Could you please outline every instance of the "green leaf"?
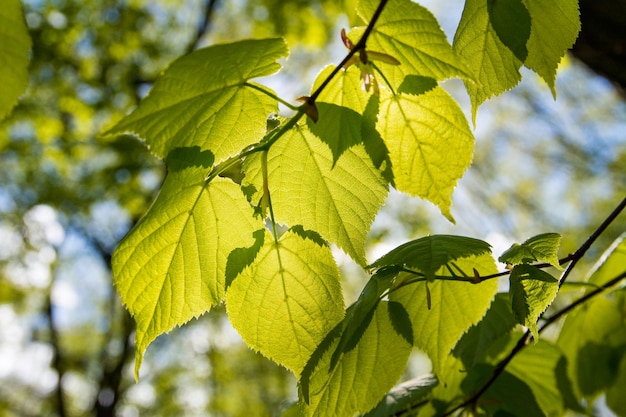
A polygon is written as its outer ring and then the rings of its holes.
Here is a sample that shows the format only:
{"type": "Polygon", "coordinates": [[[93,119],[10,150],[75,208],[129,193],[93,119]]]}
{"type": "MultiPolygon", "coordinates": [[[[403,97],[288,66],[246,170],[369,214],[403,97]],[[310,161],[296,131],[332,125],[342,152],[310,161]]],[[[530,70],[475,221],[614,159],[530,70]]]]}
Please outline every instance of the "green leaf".
{"type": "Polygon", "coordinates": [[[331,365],[333,354],[340,340],[338,331],[331,333],[328,338],[320,347],[321,351],[314,355],[315,361],[307,365],[307,371],[303,372],[303,378],[307,379],[307,389],[309,394],[305,396],[302,391],[303,386],[301,381],[300,392],[303,403],[303,415],[319,417],[351,416],[358,412],[363,414],[376,406],[384,395],[400,378],[406,366],[411,349],[411,345],[395,331],[391,322],[386,301],[381,301],[376,309],[368,326],[355,346],[350,350],[342,354],[335,366],[331,365]]]}
{"type": "Polygon", "coordinates": [[[6,0],[0,8],[0,81],[2,85],[2,92],[0,96],[0,120],[5,118],[17,103],[19,97],[26,89],[28,82],[28,73],[29,51],[32,45],[25,22],[21,4],[19,0],[6,0]]]}
{"type": "Polygon", "coordinates": [[[558,347],[545,341],[541,341],[520,351],[507,366],[507,371],[521,380],[530,388],[535,399],[545,415],[562,415],[566,408],[571,407],[575,409],[581,409],[574,398],[572,387],[567,375],[567,361],[558,347]]]}
{"type": "Polygon", "coordinates": [[[434,277],[436,271],[445,265],[457,259],[486,254],[490,253],[491,247],[488,243],[478,239],[467,237],[452,235],[433,235],[414,240],[401,245],[392,250],[367,267],[375,269],[387,266],[404,266],[417,269],[423,272],[428,277],[434,277]]]}
{"type": "Polygon", "coordinates": [[[472,118],[475,124],[476,114],[479,106],[488,99],[512,88],[522,79],[519,70],[523,63],[501,40],[491,22],[489,8],[491,0],[467,0],[454,38],[453,47],[458,54],[465,58],[472,73],[476,79],[476,83],[464,81],[472,106],[472,118]]]}
{"type": "Polygon", "coordinates": [[[537,321],[541,315],[553,301],[558,291],[558,280],[548,273],[531,265],[521,264],[515,266],[511,272],[509,280],[510,282],[510,295],[513,314],[517,322],[529,328],[531,331],[536,342],[539,337],[537,325],[537,321]]]}
{"type": "Polygon", "coordinates": [[[610,387],[616,379],[619,361],[626,353],[626,316],[623,311],[624,305],[623,299],[613,300],[600,296],[584,304],[571,312],[567,317],[560,332],[557,343],[568,360],[568,373],[577,394],[592,399],[600,392],[610,387]]]}
{"type": "Polygon", "coordinates": [[[511,308],[511,302],[507,293],[498,293],[483,318],[477,324],[473,325],[463,337],[458,342],[453,352],[455,356],[461,359],[466,368],[470,368],[483,359],[488,349],[499,339],[510,332],[514,328],[516,324],[511,308]]]}
{"type": "Polygon", "coordinates": [[[530,36],[531,30],[531,16],[521,0],[488,0],[488,10],[490,22],[497,35],[502,42],[520,61],[524,62],[528,54],[526,44],[530,36]]]}
{"type": "Polygon", "coordinates": [[[537,262],[546,262],[558,269],[562,269],[559,262],[558,255],[558,251],[561,239],[561,235],[557,233],[546,233],[531,237],[521,244],[514,244],[498,258],[498,261],[504,263],[511,265],[527,264],[537,262]]]}
{"type": "MultiPolygon", "coordinates": [[[[375,168],[362,145],[354,146],[344,152],[333,167],[333,156],[329,148],[323,143],[304,126],[298,126],[289,131],[274,144],[268,152],[267,160],[269,189],[271,194],[271,199],[276,221],[290,225],[302,225],[305,229],[315,230],[325,239],[336,244],[361,265],[366,265],[364,246],[367,233],[388,192],[386,181],[382,178],[379,170],[375,168]]],[[[253,185],[256,190],[263,190],[263,179],[260,155],[249,157],[244,165],[246,174],[245,183],[253,185]]],[[[253,198],[260,200],[262,193],[258,192],[253,198]]]]}
{"type": "MultiPolygon", "coordinates": [[[[367,42],[367,49],[388,54],[399,61],[401,65],[391,65],[377,61],[376,65],[380,67],[384,74],[392,79],[399,80],[410,74],[423,76],[441,80],[458,76],[472,79],[471,74],[468,70],[463,59],[454,52],[438,22],[429,10],[418,4],[407,0],[390,0],[378,20],[367,42]]],[[[379,0],[361,0],[357,7],[357,12],[365,22],[369,21],[379,4],[379,0]]],[[[354,30],[349,36],[353,39],[357,39],[364,28],[359,28],[358,32],[354,30]]]]}
{"type": "MultiPolygon", "coordinates": [[[[496,380],[484,393],[479,400],[478,405],[485,415],[492,416],[542,417],[547,416],[540,407],[533,392],[524,380],[509,372],[508,368],[500,374],[496,380]]],[[[484,385],[485,381],[493,374],[493,366],[485,364],[479,364],[471,370],[469,375],[462,383],[463,391],[469,394],[473,394],[476,388],[484,385]]]]}
{"type": "MultiPolygon", "coordinates": [[[[325,88],[316,101],[316,106],[318,110],[319,121],[314,123],[310,117],[307,121],[309,129],[325,143],[330,147],[333,155],[333,163],[336,163],[343,152],[353,146],[363,143],[374,146],[378,145],[382,151],[377,155],[370,155],[372,160],[381,162],[387,158],[387,153],[379,133],[375,130],[376,118],[378,109],[376,96],[368,94],[361,87],[360,73],[357,68],[352,67],[347,70],[340,71],[330,84],[325,88]]],[[[312,90],[316,90],[332,71],[335,67],[329,66],[318,75],[312,90]]],[[[381,163],[375,165],[380,168],[381,163]]]]}
{"type": "Polygon", "coordinates": [[[417,404],[427,396],[438,383],[437,378],[432,375],[425,375],[405,382],[395,387],[388,393],[385,396],[378,406],[362,417],[386,417],[395,415],[400,411],[409,409],[413,405],[417,404]]]}
{"type": "MultiPolygon", "coordinates": [[[[368,282],[356,302],[351,305],[346,312],[346,316],[343,321],[343,330],[339,342],[334,350],[331,360],[331,370],[333,369],[342,355],[355,347],[365,331],[369,326],[369,324],[380,301],[380,297],[390,286],[396,273],[387,274],[385,269],[382,274],[375,274],[368,282]]],[[[407,342],[412,343],[412,338],[407,342]]]]}
{"type": "Polygon", "coordinates": [[[544,1],[540,0],[522,0],[530,13],[532,24],[530,36],[527,44],[528,50],[528,56],[525,61],[525,65],[544,79],[550,88],[554,97],[556,97],[555,82],[557,67],[567,50],[573,46],[581,27],[577,0],[544,1]]]}
{"type": "Polygon", "coordinates": [[[436,87],[419,95],[409,94],[392,95],[381,89],[381,103],[377,127],[389,151],[393,170],[395,187],[400,191],[429,200],[439,208],[444,216],[453,221],[450,209],[453,191],[457,182],[471,163],[472,159],[474,139],[463,113],[454,99],[440,87],[436,87]]]}
{"type": "Polygon", "coordinates": [[[626,354],[621,357],[621,359],[618,368],[618,374],[612,386],[606,391],[606,402],[613,412],[621,416],[626,415],[626,395],[624,395],[624,387],[626,387],[626,354]]]}
{"type": "Polygon", "coordinates": [[[225,290],[225,276],[229,255],[237,248],[247,248],[255,244],[254,231],[264,228],[262,222],[253,218],[253,211],[238,185],[229,180],[217,178],[210,182],[204,180],[212,158],[208,152],[200,153],[193,149],[174,153],[168,160],[170,171],[156,200],[143,218],[122,241],[113,256],[112,265],[115,284],[123,301],[136,321],[136,356],[135,373],[137,377],[145,349],[157,336],[202,314],[223,299],[225,290]]]}
{"type": "Polygon", "coordinates": [[[594,266],[589,277],[588,282],[597,286],[601,286],[620,275],[626,271],[626,233],[624,233],[616,239],[610,247],[606,250],[598,261],[594,266]]]}
{"type": "Polygon", "coordinates": [[[339,278],[339,272],[329,248],[310,239],[306,239],[295,233],[286,232],[276,244],[270,233],[266,231],[265,243],[252,265],[245,269],[234,281],[228,289],[226,299],[227,312],[233,326],[249,346],[299,375],[310,356],[326,335],[344,317],[343,300],[339,278]]]}
{"type": "MultiPolygon", "coordinates": [[[[445,369],[445,362],[451,350],[466,331],[483,317],[492,301],[497,290],[497,279],[487,280],[479,284],[472,284],[468,282],[436,279],[432,282],[421,281],[410,283],[413,276],[402,272],[396,279],[398,289],[390,294],[389,300],[401,303],[408,313],[412,323],[415,345],[424,351],[430,357],[436,375],[442,375],[445,369]],[[430,307],[427,299],[427,291],[430,291],[430,307]]],[[[492,274],[496,272],[495,262],[488,252],[478,256],[471,256],[451,261],[434,273],[438,276],[452,277],[451,270],[456,270],[455,275],[474,276],[474,269],[483,276],[492,274]]]]}
{"type": "Polygon", "coordinates": [[[130,133],[143,138],[155,154],[163,158],[173,149],[180,147],[199,146],[202,151],[211,150],[217,163],[238,153],[245,147],[261,139],[266,132],[266,120],[269,114],[277,111],[277,101],[261,91],[269,89],[247,82],[251,79],[272,74],[281,69],[276,60],[287,55],[287,47],[283,39],[244,40],[229,44],[217,45],[195,51],[175,61],[156,82],[149,94],[132,113],[124,118],[105,134],[110,135],[130,133]]]}

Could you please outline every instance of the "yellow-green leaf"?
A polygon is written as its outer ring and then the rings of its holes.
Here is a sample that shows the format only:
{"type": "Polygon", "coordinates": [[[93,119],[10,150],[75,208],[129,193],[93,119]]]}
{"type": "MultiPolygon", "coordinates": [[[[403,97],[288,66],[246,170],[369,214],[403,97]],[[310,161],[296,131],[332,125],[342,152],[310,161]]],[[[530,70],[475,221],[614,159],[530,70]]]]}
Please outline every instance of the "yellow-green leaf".
{"type": "Polygon", "coordinates": [[[165,158],[172,149],[197,146],[201,151],[210,150],[213,154],[216,164],[238,153],[245,147],[261,139],[266,132],[266,120],[269,114],[277,111],[277,101],[257,89],[271,90],[248,82],[250,79],[273,74],[281,68],[276,59],[287,55],[287,47],[283,39],[266,39],[262,40],[249,40],[213,46],[198,50],[175,61],[156,82],[149,94],[133,112],[108,131],[108,135],[131,133],[143,138],[156,155],[165,158]]]}
{"type": "Polygon", "coordinates": [[[253,217],[253,211],[238,185],[227,179],[217,178],[209,183],[205,181],[207,167],[193,157],[200,155],[187,152],[176,162],[170,159],[170,172],[159,195],[147,213],[124,239],[114,253],[112,263],[115,284],[124,303],[136,321],[136,357],[135,372],[137,376],[146,347],[159,335],[204,313],[223,299],[225,290],[225,276],[229,255],[237,248],[251,247],[255,242],[253,234],[256,230],[264,228],[262,222],[253,217]]]}
{"type": "Polygon", "coordinates": [[[377,127],[389,151],[394,177],[395,187],[400,191],[429,200],[439,208],[444,216],[453,221],[450,209],[453,191],[457,182],[472,162],[474,139],[466,119],[458,105],[442,87],[435,87],[419,95],[405,94],[392,95],[381,90],[381,105],[377,127]]]}
{"type": "Polygon", "coordinates": [[[406,366],[412,346],[394,329],[387,302],[381,301],[374,312],[372,317],[358,342],[349,350],[342,354],[337,363],[333,364],[332,358],[340,339],[339,332],[335,331],[325,340],[320,348],[319,357],[315,357],[315,361],[308,364],[306,374],[308,395],[303,396],[301,384],[301,399],[303,403],[303,415],[307,417],[321,417],[352,416],[356,413],[364,413],[374,408],[388,391],[400,378],[406,366]]]}
{"type": "Polygon", "coordinates": [[[566,52],[574,43],[580,30],[580,20],[577,0],[544,1],[540,0],[523,0],[530,14],[532,23],[530,37],[528,41],[528,55],[524,64],[542,77],[551,89],[552,93],[556,98],[555,81],[557,68],[559,63],[566,52]]]}
{"type": "MultiPolygon", "coordinates": [[[[439,376],[443,375],[447,356],[463,334],[483,317],[490,305],[497,291],[497,281],[492,279],[476,284],[460,281],[435,279],[434,282],[423,281],[406,284],[390,294],[390,300],[400,302],[408,312],[413,326],[414,344],[428,354],[432,362],[435,374],[439,376]],[[427,292],[431,293],[429,304],[427,292]]],[[[457,276],[462,270],[466,277],[473,277],[475,269],[482,277],[496,272],[495,262],[489,253],[478,256],[458,259],[448,264],[457,276]]],[[[402,272],[396,280],[400,283],[404,281],[409,282],[413,276],[402,272]]],[[[449,269],[444,266],[435,274],[439,276],[452,276],[449,269]]]]}
{"type": "MultiPolygon", "coordinates": [[[[391,65],[383,62],[377,63],[385,74],[396,80],[400,80],[405,76],[410,74],[433,78],[437,80],[441,80],[458,76],[468,78],[472,78],[471,74],[462,58],[454,52],[438,22],[429,10],[418,4],[409,0],[390,0],[386,5],[367,42],[367,49],[389,55],[399,61],[400,65],[391,65]]],[[[357,8],[357,12],[365,22],[369,22],[380,2],[376,0],[361,0],[357,8]]],[[[349,36],[356,40],[359,33],[355,31],[349,36]]]]}
{"type": "Polygon", "coordinates": [[[21,4],[19,0],[5,0],[0,8],[0,84],[2,88],[0,95],[0,120],[4,119],[16,104],[19,97],[24,91],[28,83],[28,60],[31,42],[23,15],[21,4]]]}
{"type": "Polygon", "coordinates": [[[277,244],[267,231],[265,243],[254,262],[237,277],[227,291],[226,304],[229,317],[233,325],[249,346],[299,375],[310,356],[329,331],[343,318],[344,309],[338,269],[328,247],[292,232],[285,233],[277,244]]]}
{"type": "MultiPolygon", "coordinates": [[[[333,156],[331,150],[304,126],[297,126],[289,131],[274,144],[268,152],[267,161],[268,179],[274,213],[278,222],[290,225],[302,225],[305,229],[314,230],[327,240],[336,244],[361,265],[367,264],[365,257],[364,244],[367,233],[388,192],[387,183],[383,179],[379,170],[375,168],[363,145],[354,146],[344,151],[341,157],[333,165],[333,156]]],[[[244,166],[246,173],[246,182],[254,185],[256,190],[262,190],[263,186],[261,157],[255,155],[247,160],[244,166]]],[[[255,202],[260,200],[262,193],[258,192],[255,196],[255,202]]]]}
{"type": "Polygon", "coordinates": [[[464,81],[472,106],[472,118],[475,122],[476,114],[479,106],[488,99],[512,88],[522,79],[519,70],[523,63],[501,40],[491,22],[489,10],[490,0],[466,0],[462,16],[453,41],[454,50],[460,55],[465,58],[472,73],[476,79],[476,83],[464,81]]]}

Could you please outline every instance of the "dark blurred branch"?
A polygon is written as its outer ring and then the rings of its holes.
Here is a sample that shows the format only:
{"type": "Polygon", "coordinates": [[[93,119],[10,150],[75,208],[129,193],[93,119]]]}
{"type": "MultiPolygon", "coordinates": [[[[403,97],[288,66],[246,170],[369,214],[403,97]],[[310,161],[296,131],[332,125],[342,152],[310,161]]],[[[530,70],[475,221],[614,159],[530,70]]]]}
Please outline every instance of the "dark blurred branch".
{"type": "Polygon", "coordinates": [[[578,39],[571,52],[578,59],[585,63],[589,68],[613,82],[624,96],[626,93],[626,0],[579,0],[582,27],[578,39]]]}
{"type": "MultiPolygon", "coordinates": [[[[127,311],[121,304],[115,291],[111,291],[109,299],[109,328],[105,336],[100,356],[101,374],[98,384],[98,389],[93,408],[97,417],[114,417],[119,401],[123,394],[121,385],[124,366],[128,361],[132,352],[130,340],[130,336],[134,328],[132,319],[127,311]],[[122,342],[122,351],[116,355],[111,355],[107,348],[108,342],[116,338],[122,342]],[[116,320],[120,320],[121,330],[117,335],[113,324],[116,320]]],[[[112,252],[95,237],[88,237],[94,248],[99,254],[111,275],[111,269],[112,252]]]]}
{"type": "Polygon", "coordinates": [[[197,30],[196,34],[183,54],[188,54],[197,48],[203,36],[208,32],[210,24],[211,23],[213,14],[219,0],[208,0],[205,7],[203,19],[200,24],[197,30]]]}
{"type": "Polygon", "coordinates": [[[53,317],[52,296],[52,285],[51,283],[48,293],[45,309],[48,321],[50,335],[50,339],[49,341],[52,348],[52,360],[51,358],[52,367],[56,370],[58,377],[58,381],[54,393],[57,412],[59,417],[67,417],[66,408],[63,391],[62,380],[65,372],[64,363],[61,350],[59,343],[59,334],[53,317]]]}

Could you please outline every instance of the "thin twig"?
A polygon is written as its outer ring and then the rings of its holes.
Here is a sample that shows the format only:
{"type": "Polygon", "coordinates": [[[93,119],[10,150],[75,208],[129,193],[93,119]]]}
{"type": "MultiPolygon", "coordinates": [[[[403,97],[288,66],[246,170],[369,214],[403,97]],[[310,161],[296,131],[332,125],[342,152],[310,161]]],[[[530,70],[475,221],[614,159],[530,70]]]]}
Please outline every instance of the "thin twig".
{"type": "Polygon", "coordinates": [[[320,94],[351,58],[358,52],[365,50],[368,39],[388,0],[381,0],[371,19],[361,37],[355,46],[349,52],[340,63],[339,65],[335,67],[329,75],[307,100],[306,104],[313,105],[320,94]]]}
{"type": "Polygon", "coordinates": [[[199,43],[202,38],[208,31],[210,24],[212,20],[212,16],[215,8],[219,0],[208,0],[204,12],[203,20],[201,22],[194,37],[188,46],[185,51],[185,55],[193,51],[198,47],[199,43]]]}

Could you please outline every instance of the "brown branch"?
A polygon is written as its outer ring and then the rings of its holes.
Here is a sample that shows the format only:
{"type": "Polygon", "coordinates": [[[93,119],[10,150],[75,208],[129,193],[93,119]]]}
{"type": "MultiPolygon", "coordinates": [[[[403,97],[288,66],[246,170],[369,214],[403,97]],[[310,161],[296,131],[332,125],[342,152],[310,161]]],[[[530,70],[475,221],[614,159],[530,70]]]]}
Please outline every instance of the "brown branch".
{"type": "Polygon", "coordinates": [[[58,378],[57,384],[53,394],[56,402],[57,413],[59,417],[66,417],[67,415],[62,383],[63,378],[65,371],[63,357],[59,343],[59,334],[53,317],[52,286],[55,281],[52,281],[48,292],[45,310],[47,317],[50,334],[50,338],[49,342],[52,348],[52,358],[51,360],[52,366],[56,371],[58,378]]]}

